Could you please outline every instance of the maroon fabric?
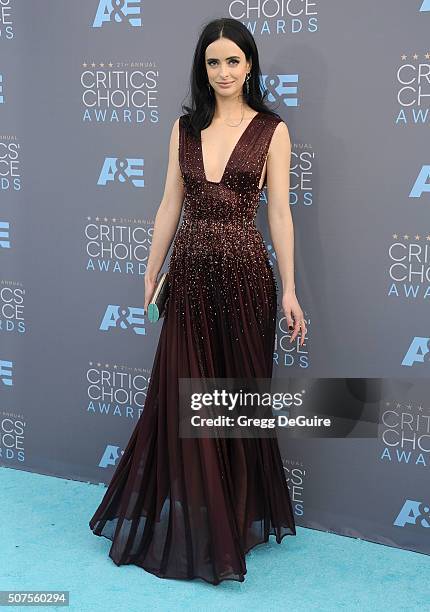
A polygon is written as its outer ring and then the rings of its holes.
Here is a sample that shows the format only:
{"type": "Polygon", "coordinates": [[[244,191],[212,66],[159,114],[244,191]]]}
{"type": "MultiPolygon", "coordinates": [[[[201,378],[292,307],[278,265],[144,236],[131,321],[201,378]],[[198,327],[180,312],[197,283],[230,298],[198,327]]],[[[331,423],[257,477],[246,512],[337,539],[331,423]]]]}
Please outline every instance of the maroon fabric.
{"type": "Polygon", "coordinates": [[[160,577],[191,579],[198,577],[215,584],[227,579],[243,581],[246,572],[245,553],[258,544],[268,541],[271,533],[279,544],[284,536],[296,534],[294,515],[276,438],[181,438],[178,434],[178,378],[251,377],[268,378],[272,376],[277,304],[277,286],[263,240],[254,223],[260,195],[259,184],[272,135],[281,118],[264,113],[257,113],[242,133],[228,161],[220,183],[208,181],[205,176],[201,139],[194,139],[186,128],[186,116],[180,118],[179,160],[185,189],[183,220],[176,235],[169,265],[170,284],[169,297],[154,361],[144,409],[99,506],[89,524],[94,533],[112,540],[109,556],[117,565],[135,564],[160,577]]]}

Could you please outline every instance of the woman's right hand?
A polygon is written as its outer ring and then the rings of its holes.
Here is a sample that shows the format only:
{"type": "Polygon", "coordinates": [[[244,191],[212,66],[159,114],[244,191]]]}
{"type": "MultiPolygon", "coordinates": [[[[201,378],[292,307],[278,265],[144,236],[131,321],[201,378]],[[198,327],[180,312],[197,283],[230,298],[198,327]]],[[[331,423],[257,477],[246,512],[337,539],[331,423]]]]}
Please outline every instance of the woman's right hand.
{"type": "Polygon", "coordinates": [[[157,283],[157,277],[154,277],[146,273],[144,280],[145,285],[144,308],[144,312],[147,313],[148,309],[149,302],[150,302],[154,293],[157,283]]]}

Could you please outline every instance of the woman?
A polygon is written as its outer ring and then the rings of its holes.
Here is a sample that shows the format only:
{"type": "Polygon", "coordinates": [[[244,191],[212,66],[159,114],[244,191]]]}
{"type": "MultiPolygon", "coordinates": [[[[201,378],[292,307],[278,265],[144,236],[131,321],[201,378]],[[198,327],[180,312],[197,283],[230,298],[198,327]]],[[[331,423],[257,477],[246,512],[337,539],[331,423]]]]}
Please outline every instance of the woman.
{"type": "Polygon", "coordinates": [[[89,524],[94,533],[112,540],[109,555],[117,565],[133,563],[158,576],[190,579],[198,577],[215,585],[226,579],[243,581],[246,572],[245,555],[253,546],[267,541],[272,533],[279,544],[285,535],[296,535],[294,516],[276,438],[185,438],[178,435],[178,379],[203,377],[270,378],[272,374],[277,304],[277,287],[262,237],[254,222],[264,182],[269,190],[268,218],[283,287],[282,307],[289,324],[294,325],[291,341],[301,332],[302,345],[307,329],[295,294],[293,256],[293,230],[289,202],[289,168],[291,147],[287,126],[278,115],[265,107],[259,84],[261,75],[255,41],[245,26],[233,19],[218,19],[205,26],[196,47],[192,77],[192,108],[173,123],[165,191],[156,216],[152,245],[145,277],[145,310],[149,303],[183,209],[183,221],[176,236],[169,265],[169,295],[144,409],[101,503],[89,524]]]}

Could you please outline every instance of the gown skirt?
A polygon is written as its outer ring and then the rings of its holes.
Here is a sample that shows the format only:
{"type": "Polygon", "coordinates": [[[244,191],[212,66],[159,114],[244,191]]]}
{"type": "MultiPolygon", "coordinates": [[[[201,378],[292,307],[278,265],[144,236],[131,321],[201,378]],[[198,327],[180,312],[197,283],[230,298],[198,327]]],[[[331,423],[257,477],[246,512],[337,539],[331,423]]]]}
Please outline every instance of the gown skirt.
{"type": "Polygon", "coordinates": [[[224,580],[243,581],[246,573],[245,554],[274,535],[279,544],[285,535],[296,535],[294,514],[276,437],[228,438],[187,438],[179,436],[179,378],[271,378],[272,374],[277,310],[277,285],[262,236],[255,224],[261,191],[259,185],[271,138],[281,118],[275,113],[258,112],[250,121],[234,147],[221,180],[217,183],[206,180],[201,141],[188,130],[186,114],[179,118],[179,160],[185,195],[182,221],[176,234],[169,263],[169,293],[142,414],[137,422],[101,502],[89,523],[94,534],[112,540],[109,556],[116,565],[134,564],[159,577],[185,579],[200,578],[215,585],[224,580]]]}

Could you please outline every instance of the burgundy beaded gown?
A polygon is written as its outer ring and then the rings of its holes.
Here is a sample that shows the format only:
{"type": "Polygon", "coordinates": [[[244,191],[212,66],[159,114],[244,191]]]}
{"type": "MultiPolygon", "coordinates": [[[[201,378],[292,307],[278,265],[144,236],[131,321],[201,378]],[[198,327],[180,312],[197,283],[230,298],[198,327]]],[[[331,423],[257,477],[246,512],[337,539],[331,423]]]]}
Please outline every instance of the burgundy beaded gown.
{"type": "Polygon", "coordinates": [[[219,183],[206,180],[200,137],[196,139],[186,130],[184,114],[179,121],[179,160],[185,191],[183,218],[174,241],[169,266],[170,283],[169,296],[154,360],[144,408],[101,502],[89,524],[93,533],[113,541],[108,554],[116,565],[134,564],[160,577],[185,579],[200,578],[214,585],[229,579],[243,582],[246,571],[245,554],[256,545],[267,541],[272,534],[279,544],[284,536],[296,534],[294,514],[276,438],[183,438],[178,436],[178,378],[244,378],[249,377],[268,378],[272,376],[277,304],[277,287],[262,236],[254,224],[260,196],[259,184],[272,135],[281,117],[260,112],[251,119],[235,146],[219,183]]]}

